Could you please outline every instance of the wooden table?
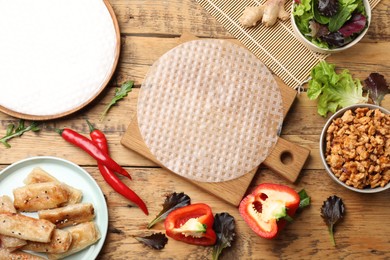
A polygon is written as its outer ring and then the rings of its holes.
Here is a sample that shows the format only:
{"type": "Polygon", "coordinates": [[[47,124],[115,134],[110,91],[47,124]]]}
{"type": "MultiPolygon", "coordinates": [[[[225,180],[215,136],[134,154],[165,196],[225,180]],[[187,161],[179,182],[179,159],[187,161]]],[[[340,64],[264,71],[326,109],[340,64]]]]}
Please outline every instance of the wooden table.
{"type": "MultiPolygon", "coordinates": [[[[0,145],[0,169],[4,168],[8,165],[27,157],[48,155],[60,157],[72,161],[87,170],[95,179],[104,193],[107,200],[109,212],[109,229],[105,244],[98,259],[211,259],[212,248],[188,245],[171,239],[163,250],[158,251],[145,247],[135,240],[132,236],[141,236],[164,231],[162,223],[151,230],[146,229],[146,225],[160,210],[166,194],[183,191],[191,197],[193,202],[203,202],[209,204],[215,213],[228,212],[235,217],[237,238],[232,247],[224,251],[221,259],[265,259],[280,258],[284,259],[319,258],[330,257],[344,259],[362,258],[369,259],[377,258],[381,259],[390,258],[389,236],[390,228],[388,201],[390,197],[390,191],[372,195],[358,194],[347,190],[334,183],[327,175],[321,163],[318,148],[319,135],[326,120],[316,113],[316,102],[310,101],[304,92],[298,96],[284,123],[282,137],[310,149],[311,155],[296,184],[291,184],[262,167],[255,177],[250,189],[263,182],[271,182],[291,185],[296,191],[305,188],[312,199],[312,205],[296,217],[294,223],[290,224],[278,238],[271,241],[260,238],[249,228],[240,216],[236,208],[205,192],[181,178],[169,173],[121,145],[120,141],[136,111],[136,103],[140,85],[151,64],[167,51],[176,46],[180,35],[187,32],[202,38],[232,39],[231,35],[210,15],[193,0],[168,0],[164,1],[146,0],[110,0],[117,16],[121,30],[122,52],[117,70],[109,86],[94,102],[80,111],[65,118],[41,122],[42,129],[38,134],[29,132],[11,141],[12,148],[7,149],[0,145]],[[89,120],[106,133],[109,143],[112,157],[133,173],[133,181],[122,179],[146,201],[151,215],[146,217],[141,211],[112,190],[105,182],[99,172],[95,161],[82,151],[63,141],[53,129],[58,128],[69,127],[87,135],[89,130],[84,119],[89,120]],[[343,198],[347,212],[344,221],[337,226],[335,234],[337,246],[333,247],[330,242],[327,228],[320,215],[320,207],[325,199],[334,194],[343,198]],[[111,110],[104,121],[99,121],[99,116],[114,94],[115,87],[126,80],[135,80],[136,87],[127,97],[111,110]]],[[[348,51],[330,56],[327,60],[341,68],[347,68],[352,72],[353,76],[363,80],[372,72],[377,71],[385,75],[390,83],[390,1],[382,0],[372,13],[372,24],[365,38],[357,45],[348,51]]],[[[4,135],[8,124],[12,122],[16,123],[18,119],[0,113],[0,135],[4,135]]],[[[382,106],[390,110],[390,97],[387,97],[382,106]]]]}

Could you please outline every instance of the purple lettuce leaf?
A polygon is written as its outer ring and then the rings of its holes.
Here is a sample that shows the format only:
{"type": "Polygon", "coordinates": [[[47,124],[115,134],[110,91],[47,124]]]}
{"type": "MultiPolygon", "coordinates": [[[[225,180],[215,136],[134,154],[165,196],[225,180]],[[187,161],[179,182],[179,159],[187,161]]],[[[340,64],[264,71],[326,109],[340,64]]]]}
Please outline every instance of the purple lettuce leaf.
{"type": "Polygon", "coordinates": [[[346,44],[346,38],[339,32],[334,32],[320,37],[322,40],[326,42],[330,45],[336,47],[340,47],[346,44]]]}
{"type": "Polygon", "coordinates": [[[318,3],[318,10],[321,15],[328,17],[330,17],[336,14],[339,8],[339,4],[338,0],[319,0],[318,3]]]}
{"type": "Polygon", "coordinates": [[[310,21],[309,22],[309,27],[311,31],[311,36],[314,38],[319,38],[328,34],[329,34],[329,31],[326,25],[323,25],[313,20],[312,20],[310,21]]]}
{"type": "Polygon", "coordinates": [[[368,77],[368,78],[364,80],[365,89],[368,91],[370,97],[376,105],[380,105],[386,94],[390,94],[390,90],[388,85],[384,76],[378,73],[371,73],[368,77]]]}
{"type": "Polygon", "coordinates": [[[363,14],[354,14],[349,21],[346,22],[339,30],[339,31],[344,37],[348,37],[356,33],[360,33],[365,27],[367,19],[366,18],[363,14]]]}

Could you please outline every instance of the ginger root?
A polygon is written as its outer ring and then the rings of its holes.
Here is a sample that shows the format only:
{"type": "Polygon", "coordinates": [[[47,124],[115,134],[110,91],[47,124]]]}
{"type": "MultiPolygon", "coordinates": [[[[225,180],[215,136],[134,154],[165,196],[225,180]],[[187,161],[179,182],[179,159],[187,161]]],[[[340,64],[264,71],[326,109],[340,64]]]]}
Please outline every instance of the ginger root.
{"type": "Polygon", "coordinates": [[[246,28],[255,26],[261,19],[263,26],[269,27],[275,24],[278,18],[284,21],[289,18],[289,13],[285,11],[284,6],[286,0],[268,0],[265,4],[255,7],[246,7],[242,15],[239,20],[240,24],[246,28]]]}
{"type": "Polygon", "coordinates": [[[256,25],[258,21],[262,19],[264,12],[264,5],[261,5],[256,7],[252,7],[250,6],[245,8],[242,15],[239,20],[242,26],[247,27],[251,27],[256,25]]]}

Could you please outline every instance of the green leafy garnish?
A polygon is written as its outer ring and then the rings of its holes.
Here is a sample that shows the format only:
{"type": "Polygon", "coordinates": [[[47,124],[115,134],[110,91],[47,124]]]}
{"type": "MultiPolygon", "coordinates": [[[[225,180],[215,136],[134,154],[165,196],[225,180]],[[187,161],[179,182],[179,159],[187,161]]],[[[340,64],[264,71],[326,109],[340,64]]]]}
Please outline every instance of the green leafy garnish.
{"type": "Polygon", "coordinates": [[[40,125],[36,122],[32,122],[29,126],[25,127],[25,120],[21,119],[18,124],[16,128],[14,124],[12,124],[12,123],[7,126],[6,135],[0,139],[0,141],[6,148],[10,148],[11,146],[8,142],[11,138],[22,136],[24,132],[31,131],[36,132],[40,130],[41,129],[37,126],[40,125]]]}
{"type": "Polygon", "coordinates": [[[367,16],[364,5],[363,0],[300,0],[295,2],[293,12],[294,20],[299,30],[305,38],[320,48],[328,49],[332,49],[344,46],[355,39],[363,30],[367,25],[367,16]],[[351,26],[355,16],[362,17],[365,19],[360,21],[364,24],[361,27],[351,26]]]}
{"type": "Polygon", "coordinates": [[[159,250],[163,249],[167,243],[168,241],[168,239],[165,234],[161,233],[155,233],[151,235],[143,237],[135,237],[135,239],[144,244],[154,249],[159,250]]]}
{"type": "Polygon", "coordinates": [[[294,219],[290,216],[287,214],[281,218],[283,218],[283,219],[289,222],[292,222],[294,219]]]}
{"type": "MultiPolygon", "coordinates": [[[[300,211],[304,208],[309,206],[311,202],[311,198],[308,195],[304,189],[303,189],[299,191],[298,194],[300,198],[300,202],[297,210],[300,211]]],[[[293,218],[286,214],[287,215],[283,217],[283,219],[289,222],[292,222],[293,220],[293,218]]]]}
{"type": "Polygon", "coordinates": [[[111,101],[106,107],[101,116],[100,120],[104,120],[103,119],[111,108],[114,105],[120,100],[127,96],[128,93],[132,91],[132,86],[133,88],[134,82],[132,81],[126,81],[126,82],[122,84],[120,88],[116,88],[115,90],[115,94],[112,100],[111,101]]]}
{"type": "Polygon", "coordinates": [[[301,0],[300,4],[296,4],[293,11],[295,21],[297,25],[297,26],[302,33],[303,35],[308,36],[310,35],[311,30],[309,26],[309,20],[310,22],[313,18],[314,20],[314,15],[312,11],[312,4],[314,4],[314,1],[308,0],[301,0]]]}
{"type": "Polygon", "coordinates": [[[322,61],[311,70],[311,77],[308,86],[307,96],[312,100],[318,99],[318,114],[325,117],[329,111],[330,112],[334,113],[337,109],[360,103],[367,103],[368,97],[363,95],[363,88],[359,79],[353,79],[348,70],[344,70],[339,74],[335,72],[335,65],[329,64],[325,61],[322,61]]]}
{"type": "Polygon", "coordinates": [[[330,19],[329,17],[323,15],[322,16],[318,10],[318,1],[314,0],[312,2],[312,12],[314,20],[321,24],[328,24],[330,19]]]}
{"type": "Polygon", "coordinates": [[[331,241],[334,246],[336,245],[334,237],[334,227],[337,222],[341,219],[342,219],[345,213],[345,208],[342,199],[336,196],[336,195],[332,195],[334,196],[329,197],[323,204],[321,208],[321,216],[327,224],[330,236],[331,241]]]}
{"type": "Polygon", "coordinates": [[[165,219],[169,213],[178,208],[186,206],[191,204],[191,200],[189,196],[183,193],[184,192],[178,193],[175,192],[167,196],[163,204],[163,208],[159,214],[148,224],[147,228],[149,229],[153,226],[160,221],[165,219]]]}
{"type": "Polygon", "coordinates": [[[306,207],[310,205],[311,200],[310,198],[304,189],[302,189],[302,190],[298,192],[298,194],[300,198],[299,209],[301,209],[306,207]]]}
{"type": "Polygon", "coordinates": [[[335,32],[341,28],[351,17],[353,12],[357,7],[359,5],[355,4],[348,4],[350,5],[343,6],[342,5],[340,9],[329,21],[329,31],[331,32],[335,32]]]}
{"type": "Polygon", "coordinates": [[[214,244],[212,258],[213,260],[217,260],[222,252],[222,250],[226,248],[231,246],[231,244],[233,241],[236,234],[235,231],[235,221],[233,217],[229,214],[225,212],[223,213],[217,213],[215,216],[214,221],[213,228],[217,236],[217,240],[215,246],[214,244]]]}

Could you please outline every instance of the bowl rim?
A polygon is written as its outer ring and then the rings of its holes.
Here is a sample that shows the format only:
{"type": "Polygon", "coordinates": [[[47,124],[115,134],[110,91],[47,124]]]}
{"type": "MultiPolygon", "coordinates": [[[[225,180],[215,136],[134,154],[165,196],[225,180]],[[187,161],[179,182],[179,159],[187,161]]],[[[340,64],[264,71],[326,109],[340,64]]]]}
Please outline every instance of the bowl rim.
{"type": "Polygon", "coordinates": [[[384,113],[390,114],[390,111],[383,107],[377,105],[366,103],[357,104],[346,107],[341,109],[336,112],[328,119],[323,128],[321,132],[319,144],[320,149],[319,151],[322,162],[328,175],[337,183],[341,185],[350,190],[360,193],[376,193],[381,192],[390,188],[390,182],[383,187],[370,188],[364,189],[359,189],[348,185],[337,178],[332,171],[329,166],[325,159],[326,139],[326,133],[328,128],[335,118],[341,117],[345,111],[350,110],[354,110],[358,108],[365,107],[369,108],[371,110],[378,109],[384,113]]]}
{"type": "Polygon", "coordinates": [[[368,23],[365,29],[352,41],[346,45],[343,46],[339,48],[331,49],[323,48],[316,45],[307,39],[302,33],[297,26],[295,20],[293,12],[296,4],[295,0],[292,1],[292,2],[290,14],[291,23],[295,36],[305,45],[311,50],[320,53],[328,54],[340,52],[350,48],[351,47],[358,43],[366,34],[370,26],[371,22],[372,15],[371,12],[371,6],[368,0],[362,0],[366,10],[367,16],[367,23],[368,23]]]}

